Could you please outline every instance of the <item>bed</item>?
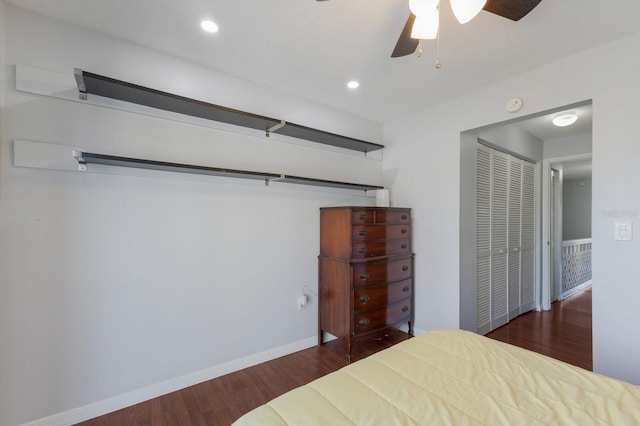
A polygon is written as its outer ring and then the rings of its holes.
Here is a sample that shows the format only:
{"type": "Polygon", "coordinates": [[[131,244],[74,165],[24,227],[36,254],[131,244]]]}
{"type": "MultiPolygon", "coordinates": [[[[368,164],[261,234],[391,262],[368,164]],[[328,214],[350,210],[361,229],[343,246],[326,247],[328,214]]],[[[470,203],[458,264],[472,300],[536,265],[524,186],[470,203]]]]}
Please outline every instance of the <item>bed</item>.
{"type": "Polygon", "coordinates": [[[282,395],[246,414],[235,422],[235,426],[254,425],[437,425],[510,425],[563,424],[587,425],[596,424],[631,425],[640,423],[640,387],[590,372],[530,351],[461,330],[435,330],[403,342],[282,395]]]}

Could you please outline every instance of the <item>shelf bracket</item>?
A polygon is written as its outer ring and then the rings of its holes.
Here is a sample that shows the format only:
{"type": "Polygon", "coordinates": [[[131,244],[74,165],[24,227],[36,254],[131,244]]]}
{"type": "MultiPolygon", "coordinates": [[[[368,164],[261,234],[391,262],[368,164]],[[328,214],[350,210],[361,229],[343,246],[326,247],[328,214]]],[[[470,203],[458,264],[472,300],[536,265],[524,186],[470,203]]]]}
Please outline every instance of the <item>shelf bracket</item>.
{"type": "Polygon", "coordinates": [[[75,159],[77,160],[78,164],[78,170],[81,171],[86,171],[87,169],[87,163],[85,159],[83,157],[83,152],[78,150],[72,150],[72,154],[75,159]]]}
{"type": "Polygon", "coordinates": [[[74,76],[78,87],[79,93],[79,99],[85,101],[87,100],[87,94],[86,87],[84,79],[83,70],[82,70],[78,68],[74,68],[74,76]]]}
{"type": "Polygon", "coordinates": [[[286,177],[286,175],[281,173],[279,177],[266,177],[265,180],[265,186],[267,186],[268,187],[271,181],[281,181],[285,179],[286,177]]]}
{"type": "Polygon", "coordinates": [[[279,123],[267,129],[266,130],[266,137],[270,137],[271,132],[275,132],[286,125],[286,122],[283,118],[279,123]]]}

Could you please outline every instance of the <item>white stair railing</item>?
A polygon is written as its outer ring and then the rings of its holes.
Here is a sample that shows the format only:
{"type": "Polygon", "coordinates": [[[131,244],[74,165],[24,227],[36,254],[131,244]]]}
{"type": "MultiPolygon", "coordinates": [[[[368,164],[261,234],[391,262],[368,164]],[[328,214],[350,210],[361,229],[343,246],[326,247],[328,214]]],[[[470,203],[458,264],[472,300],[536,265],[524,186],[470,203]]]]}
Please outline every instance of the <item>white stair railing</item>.
{"type": "Polygon", "coordinates": [[[591,260],[592,262],[592,239],[586,239],[568,240],[562,242],[562,292],[559,299],[562,300],[566,298],[590,284],[592,279],[591,260]]]}

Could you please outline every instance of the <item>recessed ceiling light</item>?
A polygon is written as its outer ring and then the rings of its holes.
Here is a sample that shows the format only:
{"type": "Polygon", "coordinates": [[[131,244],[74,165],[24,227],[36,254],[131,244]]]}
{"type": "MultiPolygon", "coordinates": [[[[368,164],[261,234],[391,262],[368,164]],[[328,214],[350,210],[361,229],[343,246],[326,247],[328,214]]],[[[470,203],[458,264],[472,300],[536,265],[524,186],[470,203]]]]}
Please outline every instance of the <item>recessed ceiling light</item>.
{"type": "Polygon", "coordinates": [[[568,112],[563,112],[557,115],[553,118],[552,123],[556,126],[561,127],[565,127],[571,125],[577,121],[578,115],[573,111],[566,111],[568,112]]]}
{"type": "Polygon", "coordinates": [[[359,82],[354,80],[353,81],[349,81],[347,84],[347,87],[351,89],[355,89],[359,87],[359,82]]]}
{"type": "Polygon", "coordinates": [[[214,33],[218,32],[219,28],[218,25],[214,22],[210,20],[203,20],[201,23],[201,28],[205,31],[210,33],[214,33]]]}

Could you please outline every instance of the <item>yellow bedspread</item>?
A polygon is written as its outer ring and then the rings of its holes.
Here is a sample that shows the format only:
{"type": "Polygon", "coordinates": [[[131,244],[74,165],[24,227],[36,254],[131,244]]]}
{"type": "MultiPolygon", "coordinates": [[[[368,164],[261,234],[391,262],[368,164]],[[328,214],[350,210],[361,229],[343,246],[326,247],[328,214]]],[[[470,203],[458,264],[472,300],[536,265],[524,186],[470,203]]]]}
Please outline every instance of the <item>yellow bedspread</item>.
{"type": "Polygon", "coordinates": [[[556,424],[590,425],[595,424],[640,425],[640,387],[599,375],[535,353],[460,330],[435,330],[403,342],[285,394],[243,416],[234,425],[420,425],[515,425],[556,424]]]}

